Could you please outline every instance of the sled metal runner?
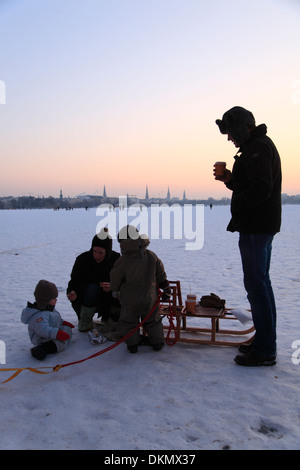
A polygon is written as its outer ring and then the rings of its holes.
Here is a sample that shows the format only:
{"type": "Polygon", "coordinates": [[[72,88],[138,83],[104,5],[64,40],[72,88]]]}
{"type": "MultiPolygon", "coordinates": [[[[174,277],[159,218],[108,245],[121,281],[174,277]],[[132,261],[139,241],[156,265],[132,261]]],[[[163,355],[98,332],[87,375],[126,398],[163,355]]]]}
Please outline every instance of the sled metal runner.
{"type": "MultiPolygon", "coordinates": [[[[249,344],[253,339],[254,334],[250,336],[255,330],[254,325],[246,329],[238,329],[224,328],[223,323],[229,320],[234,321],[239,321],[237,317],[230,313],[230,309],[222,308],[213,308],[201,307],[198,303],[193,314],[187,313],[185,308],[182,304],[182,298],[181,294],[180,281],[170,281],[171,292],[170,309],[175,320],[176,342],[213,345],[220,346],[228,346],[237,347],[243,344],[249,344]],[[207,327],[202,326],[187,326],[194,319],[200,319],[208,323],[207,327]]],[[[167,306],[161,303],[160,308],[160,314],[164,317],[166,314],[167,306]]],[[[164,326],[165,330],[169,327],[164,326]]]]}

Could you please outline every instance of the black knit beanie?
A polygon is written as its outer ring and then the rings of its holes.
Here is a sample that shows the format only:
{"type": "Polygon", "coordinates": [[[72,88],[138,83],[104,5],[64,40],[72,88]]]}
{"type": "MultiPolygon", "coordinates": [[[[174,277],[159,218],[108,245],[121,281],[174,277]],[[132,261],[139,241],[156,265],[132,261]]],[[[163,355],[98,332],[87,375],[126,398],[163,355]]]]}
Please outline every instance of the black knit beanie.
{"type": "Polygon", "coordinates": [[[36,286],[34,293],[35,299],[36,299],[37,307],[41,310],[46,309],[50,301],[57,298],[58,296],[58,291],[56,285],[46,280],[40,280],[36,286]]]}
{"type": "Polygon", "coordinates": [[[106,227],[102,228],[100,232],[93,237],[92,244],[92,248],[95,247],[100,247],[105,249],[106,251],[106,255],[108,255],[112,250],[112,239],[108,232],[108,230],[106,227]]]}

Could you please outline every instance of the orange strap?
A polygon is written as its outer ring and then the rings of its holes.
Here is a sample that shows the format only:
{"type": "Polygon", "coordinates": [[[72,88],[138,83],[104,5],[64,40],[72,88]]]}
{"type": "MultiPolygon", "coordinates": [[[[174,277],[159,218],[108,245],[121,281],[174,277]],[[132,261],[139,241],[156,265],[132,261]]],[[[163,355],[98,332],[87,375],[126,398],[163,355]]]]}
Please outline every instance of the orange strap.
{"type": "Polygon", "coordinates": [[[29,367],[24,367],[26,368],[16,368],[0,369],[1,372],[11,371],[15,371],[15,373],[8,379],[2,382],[0,382],[0,384],[7,383],[18,375],[24,370],[28,370],[34,373],[41,374],[48,374],[55,371],[55,368],[51,367],[43,367],[40,369],[52,369],[52,370],[48,372],[44,372],[38,369],[29,367]]]}
{"type": "Polygon", "coordinates": [[[29,367],[23,368],[16,368],[0,369],[0,372],[9,371],[15,371],[15,373],[8,379],[0,383],[1,384],[8,382],[20,374],[24,370],[28,370],[31,372],[41,374],[47,374],[58,371],[62,368],[72,365],[78,364],[101,355],[110,350],[116,347],[121,343],[127,339],[137,331],[148,319],[152,314],[155,309],[158,305],[161,297],[161,292],[159,292],[158,297],[156,301],[148,315],[134,328],[122,338],[115,343],[104,349],[86,358],[80,360],[65,364],[61,365],[57,365],[54,367],[49,367],[33,368],[29,367]],[[39,369],[52,369],[51,371],[45,372],[39,369]]]}

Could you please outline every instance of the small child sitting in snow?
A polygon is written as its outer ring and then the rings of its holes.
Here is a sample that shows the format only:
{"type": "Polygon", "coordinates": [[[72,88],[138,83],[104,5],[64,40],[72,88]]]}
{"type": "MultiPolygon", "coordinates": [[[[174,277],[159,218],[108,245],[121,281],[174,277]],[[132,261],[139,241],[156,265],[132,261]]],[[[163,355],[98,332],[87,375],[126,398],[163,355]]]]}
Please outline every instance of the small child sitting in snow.
{"type": "Polygon", "coordinates": [[[21,315],[21,321],[28,325],[28,331],[31,342],[36,346],[31,349],[32,356],[39,360],[43,360],[50,353],[62,352],[69,344],[74,326],[70,323],[62,320],[60,313],[55,309],[58,293],[57,287],[52,283],[46,280],[40,280],[35,288],[34,295],[36,300],[34,304],[28,302],[21,315]]]}

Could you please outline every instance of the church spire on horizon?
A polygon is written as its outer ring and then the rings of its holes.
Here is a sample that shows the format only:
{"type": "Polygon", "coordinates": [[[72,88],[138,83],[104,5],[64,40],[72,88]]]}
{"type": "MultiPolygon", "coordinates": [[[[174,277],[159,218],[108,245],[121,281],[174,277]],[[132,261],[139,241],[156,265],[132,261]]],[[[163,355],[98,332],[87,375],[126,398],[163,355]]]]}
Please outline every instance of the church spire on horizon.
{"type": "Polygon", "coordinates": [[[146,189],[145,200],[147,200],[148,202],[149,199],[148,186],[147,184],[146,189]]]}
{"type": "Polygon", "coordinates": [[[103,198],[106,198],[107,197],[105,185],[104,184],[103,194],[103,198]]]}

